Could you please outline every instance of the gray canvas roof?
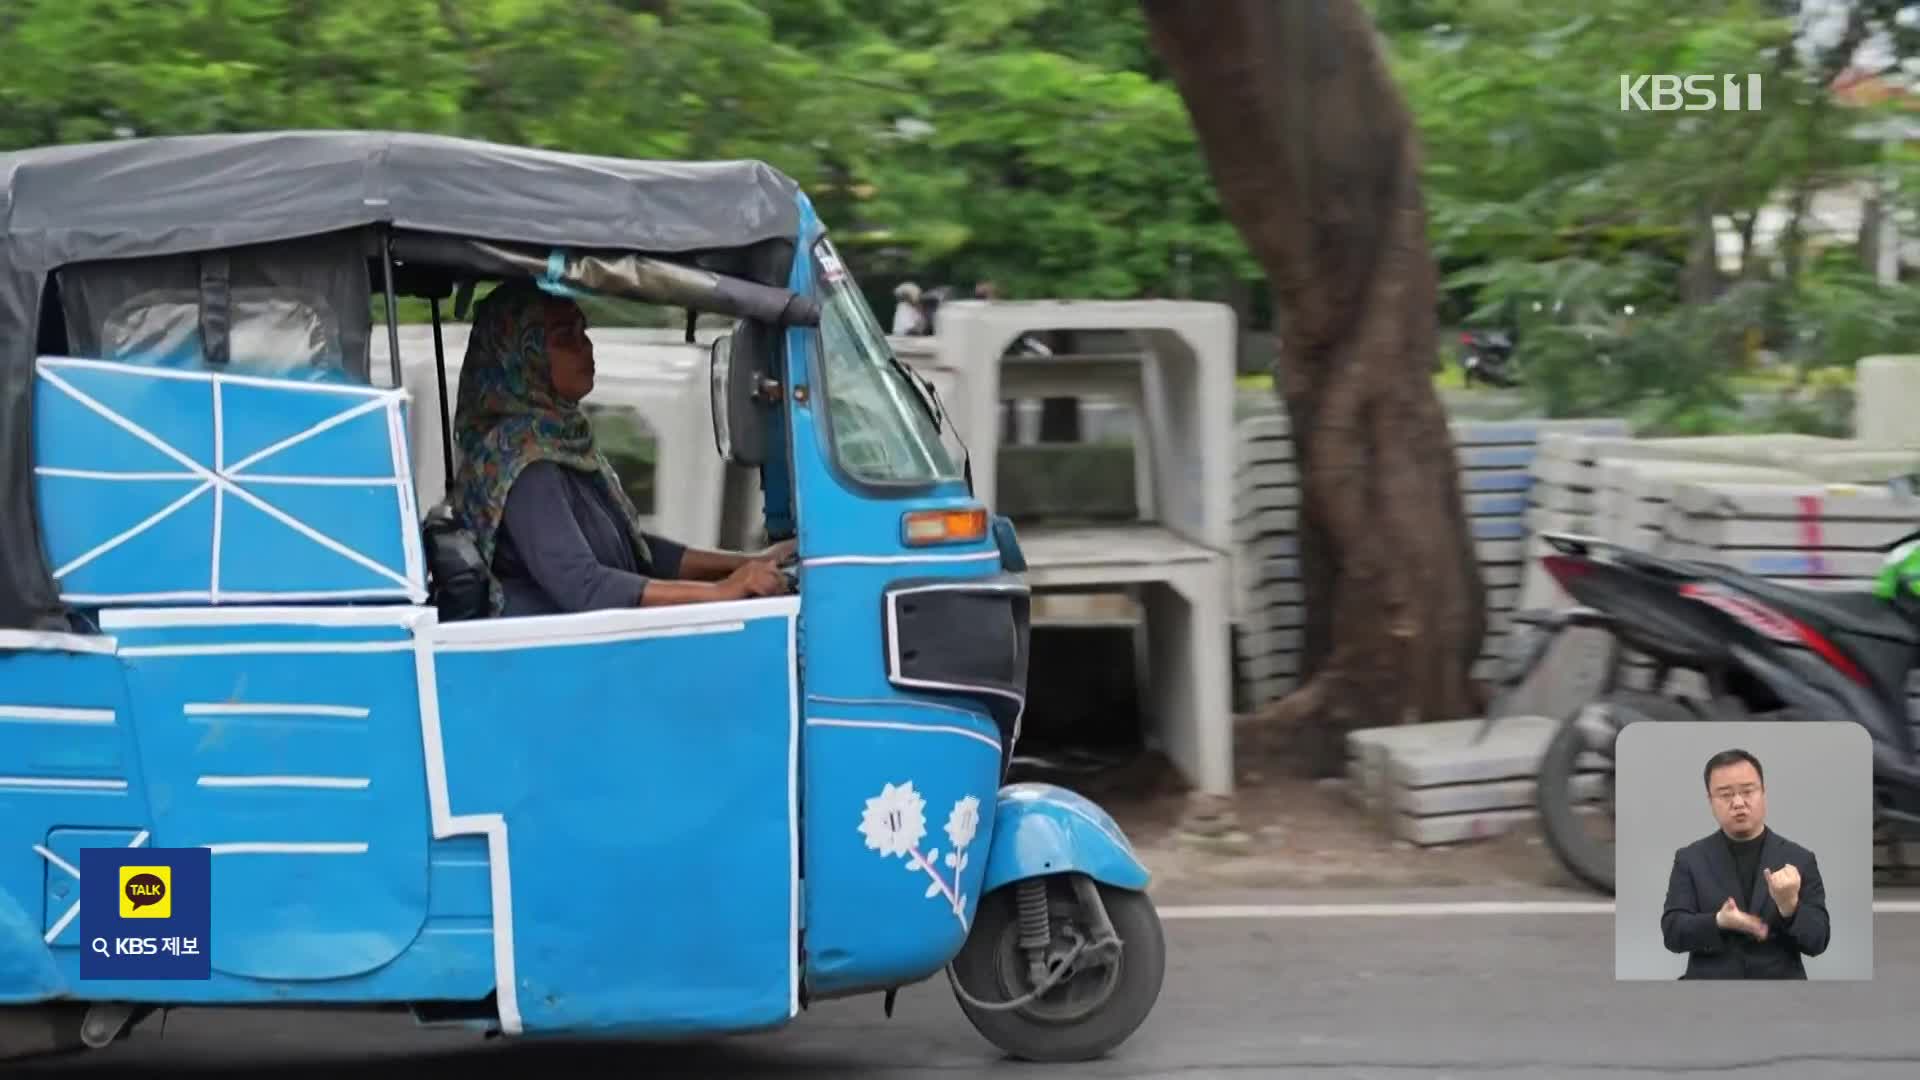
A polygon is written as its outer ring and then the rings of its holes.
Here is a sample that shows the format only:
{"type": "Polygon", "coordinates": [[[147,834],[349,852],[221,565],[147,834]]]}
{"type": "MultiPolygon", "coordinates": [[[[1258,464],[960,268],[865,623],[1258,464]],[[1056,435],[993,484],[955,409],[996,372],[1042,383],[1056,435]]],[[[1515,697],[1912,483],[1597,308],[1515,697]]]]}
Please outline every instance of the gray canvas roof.
{"type": "Polygon", "coordinates": [[[65,263],[242,245],[384,222],[407,228],[530,243],[668,253],[741,246],[798,234],[797,184],[761,161],[657,162],[587,156],[415,133],[313,131],[166,137],[63,146],[0,154],[0,225],[15,269],[45,272],[65,263]]]}
{"type": "Polygon", "coordinates": [[[32,474],[33,367],[44,288],[49,273],[70,264],[241,247],[388,223],[400,229],[558,248],[613,249],[658,255],[750,247],[771,240],[797,240],[801,220],[796,182],[761,161],[653,162],[586,156],[416,133],[302,131],[147,138],[0,153],[0,629],[66,631],[71,626],[45,558],[32,474]]]}

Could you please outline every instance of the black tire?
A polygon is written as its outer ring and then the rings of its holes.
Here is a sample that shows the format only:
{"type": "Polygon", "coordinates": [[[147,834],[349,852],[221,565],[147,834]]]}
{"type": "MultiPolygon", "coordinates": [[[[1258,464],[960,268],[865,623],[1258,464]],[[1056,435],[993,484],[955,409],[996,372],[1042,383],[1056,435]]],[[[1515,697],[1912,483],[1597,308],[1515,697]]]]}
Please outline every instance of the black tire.
{"type": "Polygon", "coordinates": [[[80,1032],[88,1009],[86,1003],[70,1002],[0,1006],[0,1064],[28,1065],[75,1056],[87,1050],[80,1032]]]}
{"type": "MultiPolygon", "coordinates": [[[[1591,749],[1613,759],[1613,745],[1589,748],[1581,731],[1573,722],[1561,724],[1542,756],[1537,779],[1537,804],[1546,841],[1558,860],[1577,880],[1609,896],[1615,893],[1615,854],[1613,846],[1595,841],[1573,810],[1572,788],[1579,756],[1591,749]]],[[[1615,733],[1629,723],[1641,721],[1695,721],[1703,718],[1685,702],[1642,691],[1615,690],[1595,704],[1606,705],[1615,733]]]]}
{"type": "MultiPolygon", "coordinates": [[[[1108,967],[1079,970],[1032,1004],[1011,1010],[982,1010],[957,997],[964,1014],[982,1036],[1012,1057],[1037,1062],[1076,1062],[1100,1058],[1127,1040],[1144,1021],[1156,1002],[1164,979],[1166,952],[1161,924],[1151,900],[1144,894],[1100,885],[1098,889],[1109,919],[1122,943],[1119,957],[1108,967]]],[[[1017,886],[1009,885],[985,895],[966,943],[953,962],[952,975],[967,994],[985,1003],[1013,1001],[1031,990],[1025,953],[1018,946],[1017,886]]],[[[1083,936],[1092,937],[1070,881],[1061,875],[1046,879],[1056,942],[1063,924],[1071,922],[1083,936]]]]}

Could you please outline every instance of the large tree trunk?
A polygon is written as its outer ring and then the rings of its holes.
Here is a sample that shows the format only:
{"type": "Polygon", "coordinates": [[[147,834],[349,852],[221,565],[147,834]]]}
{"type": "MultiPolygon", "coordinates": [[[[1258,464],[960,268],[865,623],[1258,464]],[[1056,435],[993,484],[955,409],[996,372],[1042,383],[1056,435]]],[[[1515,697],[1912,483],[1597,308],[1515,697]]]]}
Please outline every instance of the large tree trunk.
{"type": "Polygon", "coordinates": [[[1299,540],[1308,617],[1301,689],[1267,708],[1261,720],[1305,735],[1306,763],[1315,776],[1342,769],[1344,734],[1359,727],[1473,716],[1485,705],[1470,672],[1485,635],[1484,593],[1462,503],[1447,416],[1432,385],[1437,275],[1428,247],[1413,125],[1357,0],[1212,0],[1204,6],[1168,0],[1142,0],[1153,42],[1183,96],[1226,212],[1266,271],[1274,291],[1279,352],[1274,378],[1292,425],[1303,485],[1299,540]]]}

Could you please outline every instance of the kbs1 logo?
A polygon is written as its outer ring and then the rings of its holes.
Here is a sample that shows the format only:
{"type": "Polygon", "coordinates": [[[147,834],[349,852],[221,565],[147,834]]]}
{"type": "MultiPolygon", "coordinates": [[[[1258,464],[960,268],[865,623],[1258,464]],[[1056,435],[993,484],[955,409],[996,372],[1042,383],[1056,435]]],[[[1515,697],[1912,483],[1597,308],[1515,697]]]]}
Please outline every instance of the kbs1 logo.
{"type": "Polygon", "coordinates": [[[1620,110],[1626,111],[1759,111],[1762,107],[1762,79],[1759,74],[1711,76],[1707,75],[1643,75],[1635,77],[1623,73],[1620,78],[1620,110]]]}
{"type": "Polygon", "coordinates": [[[205,980],[211,978],[211,851],[206,848],[152,848],[87,847],[80,849],[80,978],[84,980],[205,980]]]}

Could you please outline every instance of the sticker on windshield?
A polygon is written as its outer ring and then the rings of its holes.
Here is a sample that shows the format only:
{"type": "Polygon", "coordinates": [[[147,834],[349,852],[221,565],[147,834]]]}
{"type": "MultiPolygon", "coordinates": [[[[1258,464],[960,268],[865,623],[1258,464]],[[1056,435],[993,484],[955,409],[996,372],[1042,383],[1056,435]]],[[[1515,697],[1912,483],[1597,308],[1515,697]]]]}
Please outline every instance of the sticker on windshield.
{"type": "Polygon", "coordinates": [[[848,279],[848,272],[830,243],[822,241],[815,252],[823,272],[829,283],[838,284],[848,279]]]}

